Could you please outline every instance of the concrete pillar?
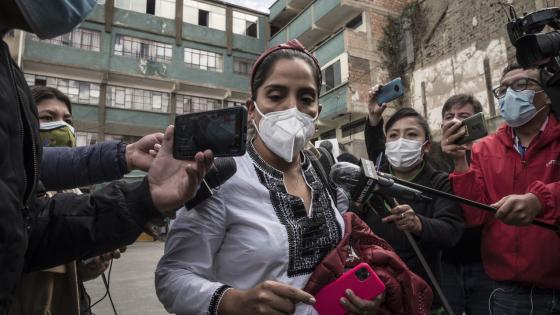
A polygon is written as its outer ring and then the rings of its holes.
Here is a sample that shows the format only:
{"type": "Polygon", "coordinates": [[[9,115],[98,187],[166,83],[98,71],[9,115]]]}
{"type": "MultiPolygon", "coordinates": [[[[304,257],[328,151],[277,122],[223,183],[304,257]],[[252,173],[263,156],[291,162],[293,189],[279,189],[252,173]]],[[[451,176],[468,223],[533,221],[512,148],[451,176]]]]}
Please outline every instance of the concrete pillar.
{"type": "Polygon", "coordinates": [[[177,47],[182,45],[183,14],[183,0],[176,0],[175,21],[175,39],[177,47]]]}
{"type": "Polygon", "coordinates": [[[114,11],[114,4],[115,0],[106,0],[105,7],[105,31],[109,34],[112,30],[113,19],[114,11]]]}
{"type": "Polygon", "coordinates": [[[100,94],[98,108],[98,120],[97,141],[99,142],[105,140],[106,120],[107,95],[107,77],[105,77],[100,85],[100,94]]]}
{"type": "Polygon", "coordinates": [[[492,91],[493,87],[492,86],[492,82],[491,71],[488,57],[485,57],[483,62],[485,78],[488,102],[490,116],[492,117],[496,116],[495,100],[492,91]]]}
{"type": "Polygon", "coordinates": [[[231,56],[232,55],[233,43],[233,11],[231,6],[227,6],[226,9],[226,39],[227,55],[231,56]]]}

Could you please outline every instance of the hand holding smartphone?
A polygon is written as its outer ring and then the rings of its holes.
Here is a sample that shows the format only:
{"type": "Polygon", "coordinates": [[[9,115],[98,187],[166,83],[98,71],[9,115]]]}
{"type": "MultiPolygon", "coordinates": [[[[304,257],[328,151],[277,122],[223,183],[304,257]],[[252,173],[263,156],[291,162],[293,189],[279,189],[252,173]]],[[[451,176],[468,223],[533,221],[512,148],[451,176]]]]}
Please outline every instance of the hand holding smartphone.
{"type": "Polygon", "coordinates": [[[457,140],[456,144],[462,145],[484,137],[488,135],[487,127],[485,118],[483,112],[480,112],[463,120],[462,124],[465,130],[465,136],[464,136],[457,140]]]}
{"type": "Polygon", "coordinates": [[[385,290],[385,286],[370,266],[366,263],[361,263],[341,275],[338,279],[324,287],[316,294],[316,302],[314,306],[320,315],[344,315],[348,312],[340,303],[340,299],[345,296],[345,291],[350,288],[357,297],[366,300],[372,300],[385,290]]]}
{"type": "Polygon", "coordinates": [[[213,151],[215,157],[240,156],[244,154],[246,150],[247,122],[247,111],[245,107],[241,106],[237,107],[180,115],[175,118],[175,126],[173,148],[173,155],[175,159],[185,160],[194,158],[196,153],[209,149],[213,151]]]}
{"type": "Polygon", "coordinates": [[[387,83],[381,87],[377,94],[377,103],[380,105],[387,103],[396,99],[404,95],[404,87],[401,79],[402,78],[398,77],[387,83]]]}

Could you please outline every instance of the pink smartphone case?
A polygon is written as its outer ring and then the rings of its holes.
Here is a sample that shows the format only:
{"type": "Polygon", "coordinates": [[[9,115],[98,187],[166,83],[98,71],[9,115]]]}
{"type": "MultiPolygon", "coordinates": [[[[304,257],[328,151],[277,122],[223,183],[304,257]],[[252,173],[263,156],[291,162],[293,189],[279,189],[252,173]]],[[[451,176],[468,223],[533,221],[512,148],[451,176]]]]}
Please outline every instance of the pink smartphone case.
{"type": "Polygon", "coordinates": [[[347,312],[340,303],[340,299],[346,296],[345,291],[350,288],[356,296],[366,300],[371,300],[380,294],[385,290],[385,286],[370,266],[365,263],[361,263],[347,271],[340,277],[320,290],[315,296],[316,302],[314,306],[320,315],[345,315],[347,312]],[[362,282],[354,273],[361,268],[365,268],[370,272],[370,276],[362,282]]]}

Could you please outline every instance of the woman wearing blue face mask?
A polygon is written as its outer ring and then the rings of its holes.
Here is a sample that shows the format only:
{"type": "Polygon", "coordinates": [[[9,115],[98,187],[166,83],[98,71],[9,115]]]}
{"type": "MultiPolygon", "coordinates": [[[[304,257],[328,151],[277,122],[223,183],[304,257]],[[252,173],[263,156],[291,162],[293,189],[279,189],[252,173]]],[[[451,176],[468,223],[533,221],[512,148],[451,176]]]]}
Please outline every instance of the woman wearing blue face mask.
{"type": "MultiPolygon", "coordinates": [[[[392,208],[386,203],[375,212],[371,211],[361,215],[377,235],[387,240],[411,270],[431,284],[426,273],[402,231],[412,232],[438,281],[441,277],[441,251],[455,245],[460,238],[463,230],[463,223],[460,206],[454,202],[439,198],[434,198],[430,201],[422,201],[407,203],[396,198],[397,206],[392,208]]],[[[370,159],[381,164],[381,170],[402,179],[446,192],[452,193],[451,186],[447,174],[434,169],[426,159],[431,147],[431,135],[428,123],[418,112],[411,108],[401,108],[390,117],[385,125],[385,135],[382,128],[383,121],[378,113],[382,113],[384,105],[380,106],[375,101],[378,88],[374,88],[370,96],[370,104],[371,112],[365,129],[365,139],[370,159]]],[[[443,314],[441,303],[434,290],[434,302],[432,306],[432,314],[443,314]]],[[[384,204],[383,200],[379,199],[371,204],[384,204]]]]}
{"type": "MultiPolygon", "coordinates": [[[[255,62],[251,84],[252,98],[247,102],[250,123],[255,127],[255,136],[249,143],[246,155],[235,158],[238,172],[209,199],[189,211],[181,210],[172,226],[166,243],[165,252],[156,269],[156,291],[159,298],[169,312],[181,314],[317,314],[313,307],[314,298],[302,290],[317,265],[339,242],[344,231],[342,218],[337,207],[345,210],[348,204],[342,194],[332,195],[304,148],[315,132],[315,122],[319,114],[318,100],[321,75],[317,61],[296,41],[273,47],[255,62]]],[[[365,301],[351,294],[340,302],[351,314],[375,314],[379,301],[365,301]]]]}

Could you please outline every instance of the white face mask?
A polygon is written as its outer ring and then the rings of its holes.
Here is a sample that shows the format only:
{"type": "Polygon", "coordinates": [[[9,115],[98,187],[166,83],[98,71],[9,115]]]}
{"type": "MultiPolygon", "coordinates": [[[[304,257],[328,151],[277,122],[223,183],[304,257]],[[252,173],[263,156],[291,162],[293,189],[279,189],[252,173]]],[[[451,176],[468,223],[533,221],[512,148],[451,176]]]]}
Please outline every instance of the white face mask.
{"type": "Polygon", "coordinates": [[[309,115],[298,111],[296,107],[291,108],[287,110],[271,112],[264,115],[260,110],[255,101],[254,105],[261,118],[258,128],[253,120],[257,132],[264,143],[271,151],[289,163],[292,162],[294,154],[300,152],[304,148],[306,143],[311,139],[315,131],[315,122],[319,115],[312,117],[309,115]]]}
{"type": "Polygon", "coordinates": [[[422,160],[422,149],[423,145],[427,142],[421,142],[416,140],[412,140],[401,138],[395,141],[387,142],[385,152],[387,159],[392,166],[396,168],[407,168],[417,164],[418,162],[422,160]]]}

